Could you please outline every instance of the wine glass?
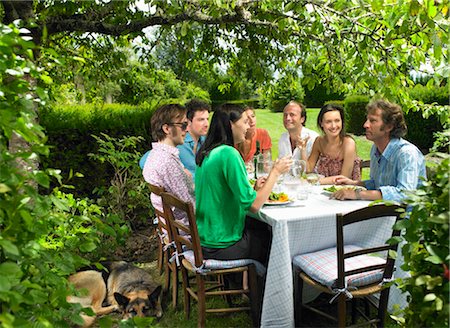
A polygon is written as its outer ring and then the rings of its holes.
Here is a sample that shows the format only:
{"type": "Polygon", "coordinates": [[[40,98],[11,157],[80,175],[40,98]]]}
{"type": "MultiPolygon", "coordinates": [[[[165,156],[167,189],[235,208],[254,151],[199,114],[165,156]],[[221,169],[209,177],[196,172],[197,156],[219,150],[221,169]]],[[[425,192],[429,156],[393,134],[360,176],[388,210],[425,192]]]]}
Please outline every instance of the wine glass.
{"type": "Polygon", "coordinates": [[[290,174],[294,177],[301,179],[303,176],[306,170],[306,161],[304,160],[294,160],[290,170],[290,174]]]}
{"type": "Polygon", "coordinates": [[[273,162],[270,160],[266,160],[263,158],[262,158],[257,162],[256,173],[258,178],[263,177],[267,177],[269,174],[272,168],[273,162]]]}
{"type": "MultiPolygon", "coordinates": [[[[308,141],[310,137],[309,133],[304,133],[304,134],[300,136],[300,140],[301,144],[305,144],[305,148],[307,144],[307,140],[308,141]]],[[[299,145],[300,150],[303,147],[299,145]]]]}

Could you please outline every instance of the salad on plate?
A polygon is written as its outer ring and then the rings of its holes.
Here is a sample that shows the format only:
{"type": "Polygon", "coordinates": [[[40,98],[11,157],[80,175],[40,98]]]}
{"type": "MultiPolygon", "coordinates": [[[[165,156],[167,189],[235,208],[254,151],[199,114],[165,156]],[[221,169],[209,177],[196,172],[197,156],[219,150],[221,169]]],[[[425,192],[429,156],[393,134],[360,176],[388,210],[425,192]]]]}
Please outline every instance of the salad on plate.
{"type": "Polygon", "coordinates": [[[323,189],[324,191],[329,193],[333,193],[339,190],[345,189],[352,190],[365,190],[367,189],[361,186],[345,185],[341,185],[335,186],[337,185],[331,185],[333,186],[324,187],[323,189]]]}
{"type": "Polygon", "coordinates": [[[265,203],[265,205],[272,205],[287,204],[291,202],[292,202],[287,194],[283,192],[275,193],[277,192],[271,192],[268,199],[265,203]]]}

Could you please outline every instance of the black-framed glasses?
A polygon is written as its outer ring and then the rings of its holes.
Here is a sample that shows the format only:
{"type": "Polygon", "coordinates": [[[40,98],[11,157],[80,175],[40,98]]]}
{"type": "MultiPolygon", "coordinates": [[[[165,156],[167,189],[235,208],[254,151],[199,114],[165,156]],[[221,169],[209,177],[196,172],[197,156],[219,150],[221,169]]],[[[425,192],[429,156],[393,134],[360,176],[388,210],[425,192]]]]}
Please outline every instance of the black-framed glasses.
{"type": "Polygon", "coordinates": [[[175,126],[180,126],[181,130],[185,131],[187,129],[188,123],[188,122],[179,123],[177,122],[170,122],[165,124],[175,126]]]}

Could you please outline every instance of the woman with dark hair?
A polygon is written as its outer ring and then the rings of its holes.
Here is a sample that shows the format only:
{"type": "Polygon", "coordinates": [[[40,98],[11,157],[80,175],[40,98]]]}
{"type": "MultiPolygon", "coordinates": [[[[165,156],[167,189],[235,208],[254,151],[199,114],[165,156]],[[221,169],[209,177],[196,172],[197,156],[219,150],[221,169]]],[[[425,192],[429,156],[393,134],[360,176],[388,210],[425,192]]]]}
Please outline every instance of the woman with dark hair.
{"type": "MultiPolygon", "coordinates": [[[[241,142],[245,139],[246,132],[249,127],[247,115],[241,106],[231,104],[223,104],[220,109],[214,112],[206,139],[196,156],[197,167],[195,177],[196,193],[196,217],[203,254],[206,259],[230,260],[248,258],[257,260],[267,265],[268,247],[271,238],[267,230],[262,234],[260,230],[256,233],[246,225],[246,215],[247,211],[257,212],[268,198],[275,183],[280,175],[288,171],[292,162],[291,158],[283,158],[276,161],[268,177],[259,179],[255,185],[255,190],[249,183],[244,162],[238,150],[234,149],[234,144],[241,142]]],[[[257,221],[249,217],[249,221],[257,221]]],[[[252,222],[250,226],[258,223],[252,222]]]]}
{"type": "Polygon", "coordinates": [[[360,168],[361,160],[357,157],[355,141],[349,136],[345,132],[344,110],[341,106],[333,104],[329,104],[322,107],[317,118],[317,125],[322,131],[324,135],[320,136],[315,140],[310,156],[307,158],[305,147],[302,148],[302,159],[307,160],[307,172],[314,172],[324,176],[320,181],[321,184],[334,184],[337,176],[345,176],[355,180],[360,180],[360,168]]]}

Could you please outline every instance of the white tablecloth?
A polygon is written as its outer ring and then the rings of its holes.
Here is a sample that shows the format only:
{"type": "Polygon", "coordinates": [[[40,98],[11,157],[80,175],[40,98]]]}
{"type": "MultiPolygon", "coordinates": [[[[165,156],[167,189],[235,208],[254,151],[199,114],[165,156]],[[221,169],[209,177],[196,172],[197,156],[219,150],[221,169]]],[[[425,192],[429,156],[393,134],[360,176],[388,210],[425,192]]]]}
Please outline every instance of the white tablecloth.
{"type": "MultiPolygon", "coordinates": [[[[329,198],[329,194],[323,191],[323,186],[314,186],[308,200],[303,202],[302,207],[298,201],[290,206],[264,206],[258,214],[258,219],[267,223],[272,227],[272,242],[269,259],[263,303],[261,327],[294,327],[294,310],[292,260],[293,256],[326,248],[336,245],[336,213],[346,213],[369,205],[370,201],[340,201],[329,198]]],[[[377,243],[384,243],[390,236],[393,219],[382,218],[348,226],[344,232],[346,242],[362,246],[367,246],[377,243]]],[[[305,284],[303,302],[309,302],[319,294],[305,284]]],[[[392,293],[395,288],[391,288],[390,303],[391,308],[394,298],[399,298],[392,293]]]]}

